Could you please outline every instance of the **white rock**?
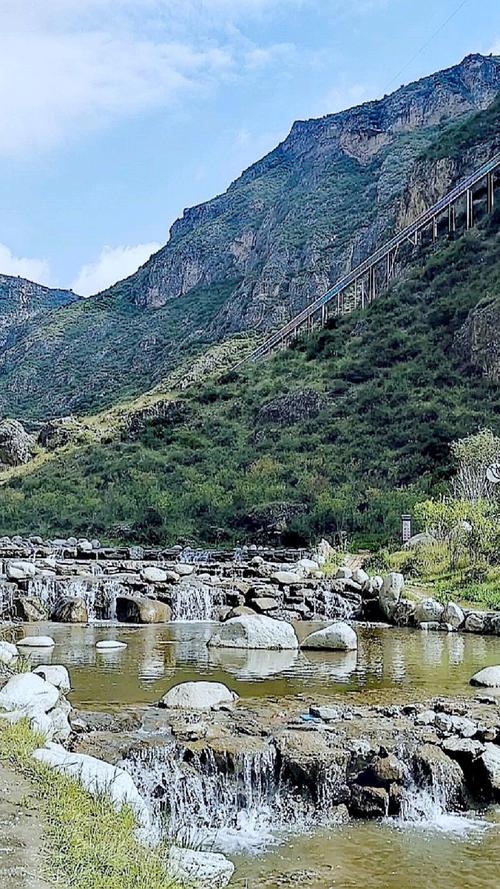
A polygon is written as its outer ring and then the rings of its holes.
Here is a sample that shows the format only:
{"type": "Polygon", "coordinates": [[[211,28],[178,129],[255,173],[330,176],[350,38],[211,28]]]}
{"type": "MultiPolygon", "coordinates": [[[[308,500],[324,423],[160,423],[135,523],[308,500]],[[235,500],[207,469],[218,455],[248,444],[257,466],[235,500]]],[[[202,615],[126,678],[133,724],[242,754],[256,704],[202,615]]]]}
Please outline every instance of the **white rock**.
{"type": "Polygon", "coordinates": [[[115,640],[104,640],[96,643],[96,649],[103,650],[115,650],[124,649],[128,646],[126,643],[115,640]]]}
{"type": "Polygon", "coordinates": [[[160,705],[169,708],[174,708],[207,710],[224,703],[230,704],[235,702],[239,696],[222,683],[203,681],[190,681],[181,683],[171,688],[160,701],[160,705]]]}
{"type": "Polygon", "coordinates": [[[167,868],[169,876],[184,889],[222,889],[227,886],[231,879],[235,869],[234,864],[221,853],[195,851],[191,849],[171,846],[169,852],[167,868]]]}
{"type": "Polygon", "coordinates": [[[194,573],[194,566],[189,564],[183,563],[176,563],[175,568],[176,573],[181,576],[188,576],[194,573]]]}
{"type": "Polygon", "coordinates": [[[369,578],[369,582],[372,590],[377,591],[381,590],[384,582],[382,576],[378,575],[374,575],[369,578]]]}
{"type": "Polygon", "coordinates": [[[308,635],[303,642],[301,647],[305,649],[315,649],[338,650],[344,651],[357,649],[358,645],[357,635],[354,629],[348,624],[342,621],[336,621],[325,628],[308,635]]]}
{"type": "Polygon", "coordinates": [[[36,760],[45,764],[61,773],[68,775],[77,779],[88,792],[95,796],[105,793],[109,798],[118,811],[123,805],[129,805],[133,810],[141,826],[147,826],[150,821],[147,805],[140,795],[130,775],[122,769],[88,755],[67,752],[62,746],[49,742],[44,748],[40,748],[34,751],[33,756],[36,760]]]}
{"type": "Polygon", "coordinates": [[[498,745],[491,743],[486,743],[484,752],[481,758],[482,760],[491,784],[496,793],[500,792],[500,748],[498,745]]]}
{"type": "Polygon", "coordinates": [[[33,673],[20,673],[11,677],[0,692],[0,708],[7,710],[40,710],[46,713],[55,706],[59,698],[59,692],[53,685],[33,673]]]}
{"type": "Polygon", "coordinates": [[[450,600],[446,605],[441,619],[446,623],[450,624],[454,629],[458,629],[461,626],[465,619],[464,611],[457,604],[450,600]]]}
{"type": "Polygon", "coordinates": [[[176,572],[171,570],[167,570],[166,572],[165,570],[166,578],[168,581],[177,582],[180,580],[180,575],[176,572]]]}
{"type": "Polygon", "coordinates": [[[50,648],[55,646],[55,642],[52,637],[40,635],[38,636],[27,636],[18,640],[17,644],[19,647],[40,648],[50,648]]]}
{"type": "Polygon", "coordinates": [[[299,560],[297,564],[298,572],[307,575],[315,575],[320,569],[319,563],[309,558],[304,558],[299,560]]]}
{"type": "Polygon", "coordinates": [[[434,598],[430,597],[418,601],[415,607],[414,618],[417,623],[428,622],[440,622],[443,618],[444,610],[444,606],[434,598]]]}
{"type": "Polygon", "coordinates": [[[352,579],[357,583],[361,584],[362,586],[370,580],[369,575],[363,568],[358,568],[353,571],[352,579]]]}
{"type": "Polygon", "coordinates": [[[476,686],[495,688],[500,686],[500,665],[492,666],[484,668],[476,673],[470,680],[470,684],[476,686]]]}
{"type": "Polygon", "coordinates": [[[8,579],[13,580],[22,580],[34,577],[36,574],[36,565],[32,562],[20,560],[13,560],[6,563],[6,574],[8,579]]]}
{"type": "Polygon", "coordinates": [[[47,681],[63,692],[69,692],[71,688],[71,684],[69,674],[67,668],[62,665],[47,665],[43,664],[37,666],[33,669],[33,673],[40,675],[47,681]]]}
{"type": "Polygon", "coordinates": [[[81,552],[88,553],[86,552],[91,552],[93,549],[92,543],[87,539],[79,539],[77,543],[78,548],[81,552]]]}
{"type": "Polygon", "coordinates": [[[0,663],[9,664],[18,656],[18,652],[17,648],[14,644],[7,641],[0,641],[0,663]]]}
{"type": "Polygon", "coordinates": [[[63,742],[67,740],[71,733],[71,726],[69,720],[69,715],[71,712],[71,704],[64,698],[60,698],[58,704],[46,715],[50,718],[51,724],[49,736],[50,740],[55,740],[59,742],[63,742]]]}
{"type": "Polygon", "coordinates": [[[152,583],[162,583],[167,581],[168,577],[167,572],[159,568],[153,566],[149,566],[143,569],[142,576],[145,582],[152,583]]]}
{"type": "Polygon", "coordinates": [[[388,619],[392,618],[404,587],[404,578],[402,574],[395,572],[390,572],[383,580],[383,584],[380,593],[380,605],[383,612],[388,619]]]}
{"type": "Polygon", "coordinates": [[[316,547],[315,554],[316,559],[320,565],[333,561],[336,555],[336,551],[327,540],[323,538],[316,547]]]}
{"type": "Polygon", "coordinates": [[[231,619],[223,623],[210,639],[208,643],[209,647],[252,649],[288,650],[298,648],[298,640],[292,625],[284,621],[278,620],[262,615],[243,615],[231,619]]]}
{"type": "Polygon", "coordinates": [[[275,582],[282,586],[303,585],[303,578],[300,574],[296,572],[286,571],[279,571],[272,574],[271,579],[275,582]]]}

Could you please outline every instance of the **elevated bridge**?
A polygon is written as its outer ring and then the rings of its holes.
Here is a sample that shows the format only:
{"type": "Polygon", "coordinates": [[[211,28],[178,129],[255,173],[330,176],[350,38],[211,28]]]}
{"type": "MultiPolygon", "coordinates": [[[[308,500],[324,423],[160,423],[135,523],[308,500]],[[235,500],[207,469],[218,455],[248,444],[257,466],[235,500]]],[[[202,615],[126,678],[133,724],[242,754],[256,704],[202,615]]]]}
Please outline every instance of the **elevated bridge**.
{"type": "Polygon", "coordinates": [[[324,326],[329,317],[347,314],[358,308],[363,308],[368,305],[382,292],[387,289],[394,275],[399,252],[407,242],[417,246],[424,231],[430,231],[432,240],[437,240],[446,220],[446,231],[451,237],[455,234],[457,226],[457,211],[462,203],[465,210],[465,223],[467,230],[474,225],[477,201],[485,199],[487,212],[491,212],[494,207],[496,190],[500,184],[500,152],[463,180],[413,222],[340,279],[331,289],[311,303],[246,357],[235,365],[236,370],[248,361],[256,361],[280,349],[287,348],[303,330],[312,331],[317,325],[324,326]]]}

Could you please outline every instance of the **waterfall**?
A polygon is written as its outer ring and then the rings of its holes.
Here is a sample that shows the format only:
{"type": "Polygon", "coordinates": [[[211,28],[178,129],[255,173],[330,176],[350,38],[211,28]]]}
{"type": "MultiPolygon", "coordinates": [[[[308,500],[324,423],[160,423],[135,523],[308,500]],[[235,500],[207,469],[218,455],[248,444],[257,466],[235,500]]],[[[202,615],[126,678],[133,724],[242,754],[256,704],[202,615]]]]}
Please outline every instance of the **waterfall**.
{"type": "Polygon", "coordinates": [[[116,580],[108,580],[79,577],[61,578],[50,576],[39,576],[28,580],[28,595],[38,597],[46,606],[50,614],[59,600],[66,598],[81,598],[85,603],[90,623],[98,619],[111,620],[116,619],[116,596],[126,592],[125,587],[116,580]]]}
{"type": "Polygon", "coordinates": [[[10,620],[13,614],[13,595],[12,586],[4,581],[0,581],[0,621],[10,620]]]}
{"type": "Polygon", "coordinates": [[[278,839],[278,835],[291,829],[298,830],[321,824],[331,823],[335,816],[332,807],[336,801],[341,777],[334,768],[328,769],[318,782],[317,799],[313,800],[309,791],[283,776],[279,758],[273,745],[258,750],[233,752],[205,748],[199,752],[179,748],[172,742],[163,747],[147,748],[131,751],[119,765],[130,773],[144,798],[148,799],[153,821],[164,835],[178,842],[228,852],[240,850],[259,851],[278,839]]]}
{"type": "Polygon", "coordinates": [[[173,591],[172,608],[172,619],[179,622],[190,621],[208,621],[216,619],[216,609],[223,604],[223,591],[205,584],[188,582],[177,585],[173,591]]]}
{"type": "Polygon", "coordinates": [[[29,580],[27,590],[29,596],[38,597],[44,604],[50,612],[56,603],[58,596],[58,590],[56,586],[57,581],[55,577],[42,575],[29,580]]]}
{"type": "Polygon", "coordinates": [[[181,563],[192,564],[202,564],[210,562],[213,556],[213,550],[194,549],[187,547],[179,554],[179,560],[181,563]]]}

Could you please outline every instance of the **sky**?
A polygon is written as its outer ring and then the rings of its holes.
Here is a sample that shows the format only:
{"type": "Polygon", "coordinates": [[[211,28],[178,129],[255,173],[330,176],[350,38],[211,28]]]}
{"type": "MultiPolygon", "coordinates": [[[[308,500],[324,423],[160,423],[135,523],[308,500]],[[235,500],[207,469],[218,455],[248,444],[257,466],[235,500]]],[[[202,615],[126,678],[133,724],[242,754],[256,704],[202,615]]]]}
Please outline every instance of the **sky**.
{"type": "Polygon", "coordinates": [[[86,297],[129,275],[166,241],[171,223],[187,208],[222,192],[243,170],[285,138],[294,120],[321,116],[391,92],[402,84],[457,63],[470,52],[500,53],[500,3],[496,0],[0,0],[0,273],[19,275],[53,286],[70,287],[86,297]]]}

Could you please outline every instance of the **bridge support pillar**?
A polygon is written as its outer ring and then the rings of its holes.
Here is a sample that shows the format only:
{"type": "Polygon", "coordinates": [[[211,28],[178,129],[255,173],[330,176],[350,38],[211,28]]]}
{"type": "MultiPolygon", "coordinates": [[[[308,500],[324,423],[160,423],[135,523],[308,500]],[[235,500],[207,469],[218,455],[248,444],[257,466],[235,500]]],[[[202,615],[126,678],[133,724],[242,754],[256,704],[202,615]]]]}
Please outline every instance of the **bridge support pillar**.
{"type": "Polygon", "coordinates": [[[466,228],[469,229],[473,226],[474,218],[473,195],[472,189],[468,189],[466,193],[466,228]]]}
{"type": "Polygon", "coordinates": [[[495,200],[495,193],[494,172],[488,173],[487,182],[487,208],[488,212],[492,212],[494,208],[495,200]]]}
{"type": "Polygon", "coordinates": [[[448,229],[450,236],[454,235],[456,231],[456,209],[454,205],[450,205],[448,209],[448,229]]]}

